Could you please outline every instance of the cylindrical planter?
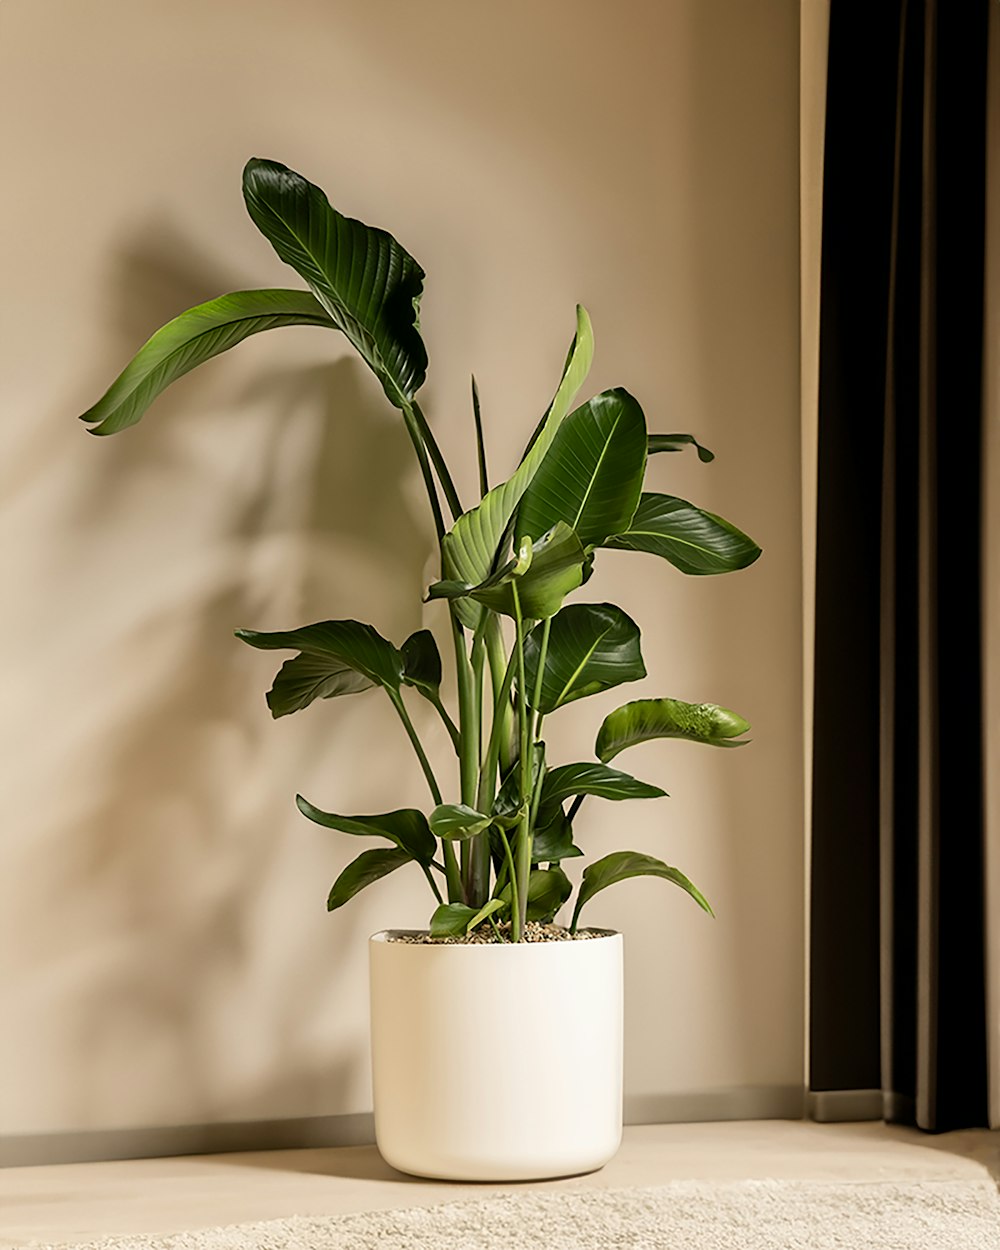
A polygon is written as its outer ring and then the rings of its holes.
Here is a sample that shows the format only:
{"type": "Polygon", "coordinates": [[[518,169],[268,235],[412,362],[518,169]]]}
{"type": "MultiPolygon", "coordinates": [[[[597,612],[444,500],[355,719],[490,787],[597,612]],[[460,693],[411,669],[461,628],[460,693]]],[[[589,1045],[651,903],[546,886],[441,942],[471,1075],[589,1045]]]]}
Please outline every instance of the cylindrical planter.
{"type": "Polygon", "coordinates": [[[379,1150],[390,1166],[417,1176],[474,1181],[514,1181],[565,1176],[596,1170],[611,1159],[620,1145],[622,1122],[623,944],[621,934],[603,931],[587,940],[507,944],[421,944],[392,941],[394,930],[376,934],[370,939],[371,1019],[375,1128],[379,1150]]]}

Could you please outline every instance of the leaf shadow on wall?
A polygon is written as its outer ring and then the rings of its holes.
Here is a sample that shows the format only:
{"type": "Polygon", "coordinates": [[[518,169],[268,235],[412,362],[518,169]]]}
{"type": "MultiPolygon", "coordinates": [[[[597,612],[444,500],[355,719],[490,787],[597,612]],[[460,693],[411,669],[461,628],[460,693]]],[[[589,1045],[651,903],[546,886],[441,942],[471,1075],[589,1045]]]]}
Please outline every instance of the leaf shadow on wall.
{"type": "MultiPolygon", "coordinates": [[[[351,1035],[337,1037],[316,1003],[336,1003],[349,958],[365,937],[349,910],[330,920],[323,909],[325,886],[359,847],[338,848],[318,871],[331,874],[290,913],[279,890],[315,882],[310,845],[283,779],[306,773],[350,731],[338,704],[312,708],[309,732],[278,735],[263,704],[262,690],[247,687],[252,654],[232,638],[235,626],[288,627],[315,618],[352,615],[350,577],[337,577],[339,549],[345,545],[402,599],[397,587],[418,575],[428,544],[404,489],[413,460],[399,421],[361,383],[358,363],[341,362],[261,373],[239,394],[199,411],[213,382],[190,377],[160,398],[139,429],[101,440],[79,475],[66,523],[77,561],[86,566],[111,539],[114,580],[114,609],[96,596],[88,605],[106,654],[94,657],[108,684],[93,693],[73,820],[60,825],[45,892],[60,905],[52,957],[63,962],[65,1048],[75,1056],[75,1080],[67,1087],[73,1122],[97,1128],[142,1113],[148,1087],[177,1090],[175,1123],[297,1116],[339,1110],[364,1061],[351,1035]],[[172,516],[202,505],[194,492],[209,492],[209,533],[191,550],[161,540],[172,516]],[[199,459],[206,436],[211,450],[232,444],[250,471],[234,476],[199,459]],[[140,530],[133,545],[121,549],[113,540],[122,527],[140,530]],[[140,541],[148,533],[161,558],[144,559],[140,541]],[[259,402],[247,421],[241,409],[250,394],[259,402]],[[277,609],[303,619],[268,620],[277,609]],[[80,933],[89,935],[85,952],[73,948],[80,933]],[[292,482],[293,500],[275,497],[292,482]],[[149,510],[134,510],[146,492],[149,510]]],[[[120,315],[113,358],[127,359],[137,346],[136,326],[156,325],[214,293],[238,287],[173,232],[160,230],[123,249],[119,263],[120,315]]]]}

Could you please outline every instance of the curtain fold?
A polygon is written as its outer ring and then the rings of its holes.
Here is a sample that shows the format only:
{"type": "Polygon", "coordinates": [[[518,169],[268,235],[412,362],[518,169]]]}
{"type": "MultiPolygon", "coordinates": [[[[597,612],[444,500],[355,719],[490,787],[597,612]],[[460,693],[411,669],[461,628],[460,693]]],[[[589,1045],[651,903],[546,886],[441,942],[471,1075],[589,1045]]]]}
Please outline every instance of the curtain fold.
{"type": "Polygon", "coordinates": [[[987,1060],[983,686],[983,516],[981,480],[988,0],[957,6],[922,0],[864,7],[834,0],[831,8],[824,179],[819,392],[809,1051],[813,1104],[858,1109],[858,1093],[869,1092],[868,1113],[937,1130],[987,1123],[987,1060]]]}

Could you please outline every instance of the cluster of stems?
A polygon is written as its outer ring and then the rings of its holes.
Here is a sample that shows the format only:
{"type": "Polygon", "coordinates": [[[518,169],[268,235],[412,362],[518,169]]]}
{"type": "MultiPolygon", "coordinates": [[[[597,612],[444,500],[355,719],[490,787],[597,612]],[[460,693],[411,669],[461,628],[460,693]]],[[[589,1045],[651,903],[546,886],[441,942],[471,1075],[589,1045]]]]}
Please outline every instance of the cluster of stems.
{"type": "MultiPolygon", "coordinates": [[[[480,604],[479,622],[470,635],[460,620],[455,602],[448,601],[457,677],[458,723],[454,723],[439,700],[434,701],[458,756],[461,802],[483,813],[491,812],[501,777],[517,767],[519,779],[518,824],[509,832],[495,824],[504,849],[504,862],[495,878],[492,897],[510,885],[512,942],[523,940],[534,828],[544,771],[541,761],[536,770],[543,716],[533,710],[539,703],[551,621],[543,622],[534,698],[526,700],[524,642],[533,622],[522,617],[516,584],[513,588],[515,633],[509,654],[498,615],[480,604]],[[483,709],[488,703],[490,713],[487,733],[483,709]],[[485,678],[488,667],[490,679],[488,692],[485,678]]],[[[417,402],[408,400],[401,409],[427,492],[440,548],[446,530],[438,486],[455,521],[464,513],[448,466],[417,402]]],[[[451,841],[442,838],[442,862],[433,864],[445,877],[448,900],[480,909],[491,897],[491,854],[488,830],[461,842],[458,856],[451,841]]],[[[419,761],[435,804],[442,804],[442,794],[432,765],[401,699],[392,699],[419,761]]],[[[481,494],[489,490],[481,433],[478,440],[481,494]]],[[[476,401],[477,430],[481,429],[476,401]]]]}

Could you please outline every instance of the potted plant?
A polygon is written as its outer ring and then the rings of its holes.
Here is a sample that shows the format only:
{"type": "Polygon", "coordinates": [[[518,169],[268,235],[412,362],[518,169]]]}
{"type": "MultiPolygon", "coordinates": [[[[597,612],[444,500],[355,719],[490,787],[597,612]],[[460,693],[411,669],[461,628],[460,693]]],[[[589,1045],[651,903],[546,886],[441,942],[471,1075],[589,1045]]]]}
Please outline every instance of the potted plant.
{"type": "Polygon", "coordinates": [[[714,457],[689,434],[648,434],[640,404],[624,389],[607,390],[573,408],[594,354],[591,322],[582,307],[558,386],[511,477],[490,488],[478,396],[473,381],[472,412],[479,464],[478,501],[466,508],[417,398],[428,365],[417,319],[425,272],[390,234],[338,214],[318,187],[277,162],[252,159],[243,172],[243,191],[250,218],[309,289],[237,291],[188,310],[156,332],[83,419],[95,435],[113,434],[135,424],[171,381],[255,333],[286,325],[314,324],[346,335],[400,414],[423,477],[440,550],[441,573],[426,594],[447,616],[454,658],[457,710],[444,706],[440,652],[430,631],[421,628],[397,646],[368,624],[340,618],[279,632],[235,631],[251,647],[289,651],[266,698],[274,718],[300,711],[315,702],[380,687],[397,713],[427,781],[430,809],[341,816],[296,797],[303,816],[323,826],[376,842],[337,876],[327,902],[332,912],[379,878],[404,867],[422,873],[434,900],[426,932],[385,931],[370,940],[376,1140],[389,1163],[417,1175],[482,1180],[539,1178],[595,1170],[615,1154],[621,1133],[622,939],[617,933],[579,927],[582,907],[608,886],[640,874],[672,881],[711,915],[708,901],[680,870],[646,854],[618,850],[586,865],[566,927],[553,923],[573,892],[561,862],[585,854],[574,840],[574,818],[588,796],[611,800],[657,798],[665,791],[608,765],[622,750],[653,738],[679,738],[721,747],[741,746],[748,722],[718,705],[655,697],[626,703],[603,719],[593,760],[556,764],[547,758],[543,723],[570,703],[645,676],[638,626],[615,604],[565,601],[587,581],[599,551],[647,552],[694,576],[746,568],[761,550],[729,522],[674,496],[642,490],[648,455],[694,448],[703,462],[714,457]],[[442,785],[406,708],[413,696],[430,701],[455,748],[455,776],[442,785]],[[561,1040],[558,1063],[540,1066],[538,1049],[518,1043],[525,1033],[561,1040]]]}

